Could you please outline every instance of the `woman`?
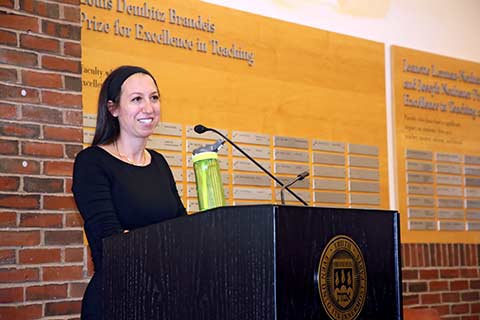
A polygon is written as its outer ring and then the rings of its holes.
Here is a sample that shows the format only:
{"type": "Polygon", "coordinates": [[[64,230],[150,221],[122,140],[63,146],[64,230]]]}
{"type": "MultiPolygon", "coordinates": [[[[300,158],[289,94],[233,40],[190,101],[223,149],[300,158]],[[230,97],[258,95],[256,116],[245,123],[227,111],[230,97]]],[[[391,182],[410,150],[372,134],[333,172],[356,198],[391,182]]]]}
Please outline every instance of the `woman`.
{"type": "Polygon", "coordinates": [[[99,96],[96,129],[92,145],[79,153],[75,159],[72,189],[77,206],[84,220],[84,228],[90,246],[95,272],[86,290],[82,304],[82,319],[102,319],[102,239],[112,235],[187,214],[178,194],[173,176],[164,157],[155,151],[146,149],[147,138],[152,134],[159,121],[160,113],[159,91],[155,80],[151,74],[143,68],[131,66],[122,66],[112,72],[103,83],[99,96]]]}

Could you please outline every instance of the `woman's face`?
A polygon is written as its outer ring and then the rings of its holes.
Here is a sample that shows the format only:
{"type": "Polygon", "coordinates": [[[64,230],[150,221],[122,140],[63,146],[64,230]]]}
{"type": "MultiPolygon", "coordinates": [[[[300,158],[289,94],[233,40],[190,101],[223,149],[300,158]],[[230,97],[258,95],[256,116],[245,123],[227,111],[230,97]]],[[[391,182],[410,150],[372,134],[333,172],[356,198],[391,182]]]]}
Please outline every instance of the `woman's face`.
{"type": "Polygon", "coordinates": [[[120,99],[118,105],[113,105],[110,109],[111,114],[118,118],[120,127],[120,136],[123,138],[146,138],[152,134],[159,121],[160,113],[160,106],[159,93],[153,80],[149,75],[141,73],[137,73],[126,79],[122,85],[120,99]]]}

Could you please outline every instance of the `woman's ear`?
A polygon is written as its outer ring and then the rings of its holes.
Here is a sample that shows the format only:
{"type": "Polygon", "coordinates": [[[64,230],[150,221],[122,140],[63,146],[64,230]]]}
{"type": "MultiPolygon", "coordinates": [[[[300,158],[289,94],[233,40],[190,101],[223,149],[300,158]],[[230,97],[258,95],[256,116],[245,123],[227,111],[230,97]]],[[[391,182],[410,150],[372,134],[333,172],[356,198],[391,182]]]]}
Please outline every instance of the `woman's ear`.
{"type": "Polygon", "coordinates": [[[107,102],[107,106],[108,110],[112,115],[114,117],[118,117],[118,110],[117,106],[113,101],[109,100],[107,102]]]}

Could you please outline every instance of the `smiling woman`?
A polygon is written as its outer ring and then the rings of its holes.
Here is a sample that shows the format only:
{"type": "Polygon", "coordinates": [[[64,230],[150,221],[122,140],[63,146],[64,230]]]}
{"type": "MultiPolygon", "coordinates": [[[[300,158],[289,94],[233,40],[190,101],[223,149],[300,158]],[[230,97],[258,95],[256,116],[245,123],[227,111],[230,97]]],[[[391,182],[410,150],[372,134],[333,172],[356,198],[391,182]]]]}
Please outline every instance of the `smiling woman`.
{"type": "Polygon", "coordinates": [[[85,293],[82,305],[82,319],[102,319],[103,312],[102,293],[102,239],[112,235],[187,214],[178,194],[172,173],[164,157],[155,151],[146,149],[147,139],[153,132],[159,121],[160,115],[160,93],[154,77],[145,69],[132,66],[123,66],[111,72],[102,85],[98,101],[98,109],[96,129],[92,145],[79,153],[75,160],[72,189],[76,203],[84,221],[84,228],[90,246],[95,272],[85,293]]]}

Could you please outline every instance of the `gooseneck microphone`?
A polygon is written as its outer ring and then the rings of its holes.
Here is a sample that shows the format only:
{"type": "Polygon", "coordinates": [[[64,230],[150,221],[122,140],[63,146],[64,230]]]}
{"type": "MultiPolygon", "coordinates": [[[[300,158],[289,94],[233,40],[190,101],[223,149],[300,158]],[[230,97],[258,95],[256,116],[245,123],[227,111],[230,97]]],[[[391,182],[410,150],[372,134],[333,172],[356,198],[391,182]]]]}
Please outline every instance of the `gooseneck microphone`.
{"type": "Polygon", "coordinates": [[[285,204],[284,191],[287,188],[291,186],[297,182],[302,180],[306,177],[309,176],[309,172],[308,171],[304,171],[296,176],[293,180],[282,187],[280,191],[282,205],[284,205],[285,204]]]}
{"type": "Polygon", "coordinates": [[[288,184],[287,186],[281,181],[272,174],[254,159],[244,151],[237,145],[227,137],[220,132],[215,129],[206,127],[200,124],[199,124],[194,127],[194,131],[199,134],[202,134],[208,131],[214,132],[220,136],[226,141],[234,147],[247,158],[255,164],[259,168],[271,178],[279,184],[282,188],[286,190],[299,201],[306,206],[309,206],[305,201],[294,192],[290,190],[288,184]]]}

